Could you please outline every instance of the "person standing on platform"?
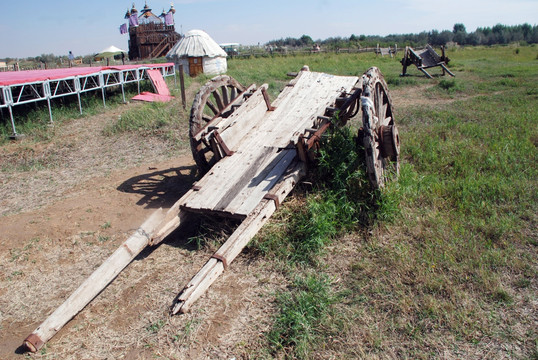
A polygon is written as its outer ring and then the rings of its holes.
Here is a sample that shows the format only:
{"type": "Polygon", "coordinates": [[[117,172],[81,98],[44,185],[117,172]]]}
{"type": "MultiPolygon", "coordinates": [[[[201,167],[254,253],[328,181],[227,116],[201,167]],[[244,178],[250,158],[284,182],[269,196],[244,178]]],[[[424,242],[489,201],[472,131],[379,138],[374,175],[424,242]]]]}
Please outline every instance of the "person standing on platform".
{"type": "Polygon", "coordinates": [[[69,51],[68,55],[69,63],[69,67],[71,68],[73,64],[74,59],[74,55],[73,55],[72,51],[69,51]]]}

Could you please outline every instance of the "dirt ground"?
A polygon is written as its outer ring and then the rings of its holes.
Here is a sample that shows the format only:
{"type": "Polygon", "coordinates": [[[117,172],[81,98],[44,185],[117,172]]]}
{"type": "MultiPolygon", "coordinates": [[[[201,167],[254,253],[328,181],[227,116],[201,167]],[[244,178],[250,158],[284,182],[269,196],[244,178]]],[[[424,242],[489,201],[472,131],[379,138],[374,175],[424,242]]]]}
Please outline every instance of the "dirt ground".
{"type": "MultiPolygon", "coordinates": [[[[28,355],[21,346],[24,339],[50,314],[156,209],[170,207],[194,182],[195,168],[187,144],[170,151],[170,145],[156,138],[143,139],[132,135],[123,135],[110,138],[101,135],[103,127],[130,107],[141,105],[131,103],[98,115],[74,120],[55,129],[54,140],[45,145],[33,144],[24,139],[0,148],[0,215],[0,359],[23,359],[28,355]]],[[[243,254],[195,305],[191,313],[177,316],[168,315],[175,296],[208,259],[215,249],[210,245],[198,250],[190,240],[200,224],[196,222],[184,230],[173,234],[161,245],[143,252],[114,281],[71,321],[39,352],[29,356],[36,359],[145,359],[162,358],[193,359],[227,359],[252,358],[265,330],[269,329],[275,290],[286,285],[280,275],[256,257],[243,254]]],[[[409,90],[405,93],[392,93],[396,106],[406,106],[413,98],[409,90]]],[[[186,127],[178,130],[186,133],[186,127]]]]}
{"type": "MultiPolygon", "coordinates": [[[[74,120],[55,129],[54,140],[46,145],[31,143],[27,139],[4,146],[0,151],[0,211],[2,215],[0,237],[0,359],[23,359],[28,355],[21,346],[23,340],[50,314],[158,207],[168,208],[194,183],[195,168],[187,145],[172,147],[163,140],[126,135],[110,138],[101,135],[103,127],[130,107],[141,105],[131,103],[100,115],[74,120]]],[[[272,307],[271,291],[280,286],[278,276],[264,269],[264,264],[247,256],[240,257],[233,265],[233,270],[226,273],[198,303],[190,314],[171,317],[169,311],[175,297],[215,250],[210,244],[199,250],[188,240],[197,232],[198,221],[179,233],[172,234],[162,245],[143,252],[89,305],[71,321],[41,350],[30,357],[38,359],[141,359],[155,358],[224,359],[248,357],[248,344],[256,340],[269,326],[266,314],[272,307]]]]}

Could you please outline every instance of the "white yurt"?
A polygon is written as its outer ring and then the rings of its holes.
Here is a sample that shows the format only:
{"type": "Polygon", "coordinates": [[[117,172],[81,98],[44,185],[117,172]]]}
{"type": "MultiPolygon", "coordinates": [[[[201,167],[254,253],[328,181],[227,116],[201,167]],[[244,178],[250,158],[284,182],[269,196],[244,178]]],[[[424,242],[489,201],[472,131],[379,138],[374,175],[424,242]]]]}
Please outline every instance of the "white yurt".
{"type": "Polygon", "coordinates": [[[227,72],[227,54],[207,33],[201,30],[191,30],[175,44],[166,56],[169,60],[174,62],[177,66],[182,64],[184,68],[184,72],[191,76],[195,76],[201,73],[212,75],[221,74],[227,72]]]}

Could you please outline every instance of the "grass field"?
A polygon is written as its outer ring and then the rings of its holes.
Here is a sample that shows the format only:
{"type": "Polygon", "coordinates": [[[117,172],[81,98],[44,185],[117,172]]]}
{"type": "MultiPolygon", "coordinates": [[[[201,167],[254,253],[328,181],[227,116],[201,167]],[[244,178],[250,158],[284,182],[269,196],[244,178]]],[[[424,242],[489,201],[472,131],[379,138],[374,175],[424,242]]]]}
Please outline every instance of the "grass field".
{"type": "MultiPolygon", "coordinates": [[[[266,59],[232,62],[230,73],[245,82],[258,82],[270,77],[269,85],[276,89],[286,80],[281,69],[290,70],[307,62],[312,70],[347,75],[359,75],[371,64],[379,66],[392,90],[421,89],[415,96],[426,98],[395,109],[402,140],[402,169],[399,181],[378,194],[364,193],[365,180],[356,182],[362,174],[344,174],[346,185],[315,181],[314,188],[299,193],[263,232],[252,249],[260,252],[289,278],[289,289],[277,296],[280,309],[262,354],[267,357],[312,358],[437,358],[537,358],[537,285],[538,135],[538,49],[534,47],[499,47],[495,48],[472,48],[450,52],[451,66],[458,78],[437,78],[431,81],[419,76],[399,78],[400,63],[388,58],[333,56],[266,59]],[[341,259],[335,252],[343,252],[341,259]]],[[[338,169],[340,156],[329,158],[328,168],[338,169]]],[[[337,149],[346,148],[339,140],[337,149]]]]}
{"type": "MultiPolygon", "coordinates": [[[[229,74],[245,85],[267,83],[273,99],[289,80],[286,74],[308,64],[311,70],[341,75],[360,75],[372,65],[380,68],[397,103],[394,111],[402,142],[401,174],[398,181],[377,192],[371,190],[366,179],[361,151],[356,152],[353,138],[358,123],[352,122],[350,131],[336,131],[326,141],[319,166],[285,203],[246,251],[246,256],[262,258],[267,267],[285,279],[285,288],[274,292],[277,311],[269,315],[273,327],[244,351],[246,358],[431,359],[538,358],[538,93],[538,46],[513,46],[467,48],[448,51],[455,78],[437,76],[430,81],[415,69],[409,68],[411,76],[400,78],[401,66],[397,59],[366,54],[321,54],[228,61],[229,74]]],[[[185,148],[185,134],[179,136],[176,129],[180,125],[184,131],[188,115],[177,102],[169,105],[145,104],[128,111],[104,129],[104,135],[113,138],[123,133],[139,134],[140,138],[159,137],[174,146],[185,148]]],[[[34,143],[53,141],[55,130],[46,126],[48,112],[29,110],[19,129],[34,143]]],[[[78,116],[76,104],[60,106],[65,115],[56,115],[60,124],[78,116]]],[[[88,99],[87,112],[100,111],[98,100],[88,99]]],[[[207,78],[202,76],[186,84],[192,88],[204,83],[207,78]]],[[[3,134],[9,134],[9,128],[4,126],[3,134]]],[[[116,106],[112,99],[106,103],[116,106]]]]}

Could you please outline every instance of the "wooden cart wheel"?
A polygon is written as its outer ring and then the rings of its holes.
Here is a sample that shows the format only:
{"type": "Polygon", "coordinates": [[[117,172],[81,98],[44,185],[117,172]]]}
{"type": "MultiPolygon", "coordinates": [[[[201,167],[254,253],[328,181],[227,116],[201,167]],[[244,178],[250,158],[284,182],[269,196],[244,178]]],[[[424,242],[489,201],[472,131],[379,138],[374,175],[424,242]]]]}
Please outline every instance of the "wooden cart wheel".
{"type": "Polygon", "coordinates": [[[363,124],[362,135],[366,158],[367,171],[371,184],[376,188],[383,187],[387,179],[399,175],[399,159],[400,143],[399,134],[394,120],[392,108],[392,103],[385,80],[378,68],[372,67],[361,77],[362,86],[361,103],[363,124]]]}
{"type": "Polygon", "coordinates": [[[226,118],[233,112],[234,108],[227,106],[238,97],[246,88],[231,77],[226,75],[222,75],[213,78],[204,85],[195,96],[191,110],[189,125],[190,127],[190,141],[193,157],[201,173],[204,174],[220,159],[220,155],[214,144],[212,144],[203,139],[197,140],[196,135],[203,131],[211,120],[219,116],[226,118]]]}

